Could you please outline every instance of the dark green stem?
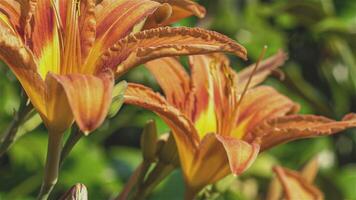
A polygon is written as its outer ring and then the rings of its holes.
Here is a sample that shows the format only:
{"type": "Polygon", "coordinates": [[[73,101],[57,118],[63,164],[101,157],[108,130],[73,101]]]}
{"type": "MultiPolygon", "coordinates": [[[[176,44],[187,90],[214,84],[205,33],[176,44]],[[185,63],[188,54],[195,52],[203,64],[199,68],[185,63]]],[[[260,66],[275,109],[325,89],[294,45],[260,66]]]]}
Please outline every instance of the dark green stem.
{"type": "Polygon", "coordinates": [[[141,172],[143,168],[143,163],[141,163],[132,174],[129,179],[125,186],[125,187],[118,197],[117,196],[116,200],[127,200],[131,192],[137,183],[140,176],[141,172]]]}
{"type": "Polygon", "coordinates": [[[83,134],[80,130],[77,125],[74,125],[68,138],[62,150],[61,155],[60,162],[60,166],[62,165],[64,160],[69,154],[73,148],[83,136],[83,134]]]}
{"type": "Polygon", "coordinates": [[[40,192],[37,199],[40,200],[47,200],[57,181],[59,172],[60,156],[62,147],[61,142],[63,135],[64,134],[60,133],[50,132],[49,135],[48,146],[47,157],[44,176],[40,192]]]}
{"type": "Polygon", "coordinates": [[[168,176],[175,168],[175,166],[161,162],[158,162],[154,169],[152,171],[148,176],[145,182],[138,188],[136,193],[135,194],[132,199],[135,200],[141,200],[146,198],[162,180],[168,176]]]}
{"type": "Polygon", "coordinates": [[[138,184],[138,188],[140,188],[144,185],[145,177],[151,165],[151,162],[149,162],[143,161],[142,165],[138,178],[137,182],[138,184]]]}
{"type": "Polygon", "coordinates": [[[13,119],[10,124],[2,135],[1,134],[2,138],[0,140],[1,141],[0,146],[0,157],[2,157],[8,150],[14,142],[18,131],[18,129],[26,120],[29,113],[33,110],[33,106],[30,104],[26,105],[27,99],[23,101],[24,102],[20,105],[19,109],[15,114],[13,119]]]}

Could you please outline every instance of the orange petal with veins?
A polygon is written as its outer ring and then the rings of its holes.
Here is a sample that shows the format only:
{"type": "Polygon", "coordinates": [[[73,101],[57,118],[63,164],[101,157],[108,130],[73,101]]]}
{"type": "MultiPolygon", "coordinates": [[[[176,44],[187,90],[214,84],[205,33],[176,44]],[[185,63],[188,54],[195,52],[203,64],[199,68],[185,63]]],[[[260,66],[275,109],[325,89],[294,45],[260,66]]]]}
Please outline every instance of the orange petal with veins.
{"type": "Polygon", "coordinates": [[[235,128],[232,133],[233,137],[242,138],[247,141],[252,141],[255,139],[250,133],[255,127],[259,125],[266,120],[284,116],[287,114],[294,113],[298,110],[299,106],[295,103],[285,96],[281,94],[273,88],[268,86],[259,86],[248,91],[245,96],[240,105],[239,109],[239,113],[235,128]]]}
{"type": "Polygon", "coordinates": [[[0,21],[5,19],[5,17],[7,22],[11,27],[11,29],[16,30],[17,33],[23,33],[23,30],[21,26],[23,21],[21,15],[21,5],[19,2],[12,0],[1,0],[0,3],[0,21]]]}
{"type": "Polygon", "coordinates": [[[158,114],[167,124],[171,129],[173,133],[177,146],[181,162],[181,164],[184,169],[188,167],[192,161],[199,139],[196,131],[194,126],[191,121],[178,110],[167,102],[162,96],[156,93],[149,88],[142,85],[129,83],[124,97],[125,103],[138,106],[152,111],[158,114]]]}
{"type": "Polygon", "coordinates": [[[155,12],[155,10],[161,6],[159,3],[153,1],[147,0],[103,0],[96,8],[95,12],[97,20],[97,40],[102,43],[102,49],[106,50],[108,48],[113,45],[117,41],[131,33],[136,25],[143,21],[149,16],[155,12]]]}
{"type": "Polygon", "coordinates": [[[37,74],[36,63],[34,58],[30,51],[26,48],[17,34],[13,32],[13,29],[6,24],[0,19],[0,59],[4,61],[10,68],[15,75],[21,83],[26,93],[34,106],[41,114],[45,114],[44,97],[45,84],[41,77],[37,74]]]}
{"type": "Polygon", "coordinates": [[[332,120],[328,118],[320,116],[312,115],[291,115],[268,120],[263,123],[259,126],[255,128],[252,132],[253,137],[262,137],[262,149],[265,150],[279,144],[298,139],[315,137],[320,136],[325,136],[340,132],[348,128],[356,127],[356,114],[351,113],[351,114],[345,116],[343,120],[339,121],[332,120]]]}
{"type": "Polygon", "coordinates": [[[246,142],[232,137],[226,136],[217,135],[216,137],[223,145],[227,154],[229,160],[231,172],[235,175],[239,175],[243,173],[246,169],[248,169],[255,160],[256,159],[260,149],[259,145],[254,143],[250,144],[246,142]]]}
{"type": "Polygon", "coordinates": [[[148,62],[145,65],[153,75],[164,92],[166,98],[168,102],[176,107],[181,110],[184,110],[187,95],[189,91],[190,87],[190,78],[184,68],[176,58],[168,57],[164,58],[158,59],[148,62]]]}
{"type": "Polygon", "coordinates": [[[114,82],[113,75],[109,72],[102,74],[94,76],[94,75],[73,74],[65,75],[61,75],[49,74],[49,79],[52,79],[58,82],[63,88],[67,99],[74,116],[75,120],[80,128],[86,135],[97,128],[102,124],[104,120],[107,115],[108,111],[112,98],[112,93],[114,82]]]}
{"type": "Polygon", "coordinates": [[[289,200],[320,200],[324,199],[323,195],[318,188],[317,188],[310,183],[305,180],[299,173],[285,168],[279,167],[275,167],[274,170],[279,180],[282,184],[282,186],[285,192],[286,199],[289,200]]]}
{"type": "Polygon", "coordinates": [[[190,191],[198,191],[208,184],[212,184],[231,173],[239,175],[249,168],[250,166],[256,158],[259,151],[259,145],[255,144],[249,144],[241,140],[230,137],[223,136],[213,133],[208,133],[202,140],[199,146],[192,163],[188,169],[184,171],[185,179],[190,191]]]}
{"type": "Polygon", "coordinates": [[[193,28],[179,27],[177,28],[167,27],[162,28],[152,29],[132,34],[121,40],[115,45],[103,54],[101,61],[97,63],[97,66],[106,66],[116,70],[116,76],[119,76],[123,74],[133,67],[157,58],[182,55],[211,53],[216,52],[231,52],[243,58],[246,58],[246,52],[245,48],[229,38],[219,33],[198,28],[193,28]]]}

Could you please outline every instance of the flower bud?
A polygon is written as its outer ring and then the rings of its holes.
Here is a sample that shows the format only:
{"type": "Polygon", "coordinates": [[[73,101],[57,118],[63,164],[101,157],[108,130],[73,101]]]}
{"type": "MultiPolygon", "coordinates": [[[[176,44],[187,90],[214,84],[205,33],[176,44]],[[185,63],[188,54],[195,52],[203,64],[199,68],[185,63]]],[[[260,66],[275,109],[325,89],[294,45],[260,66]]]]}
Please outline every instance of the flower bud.
{"type": "Polygon", "coordinates": [[[83,184],[77,183],[77,184],[70,188],[60,199],[61,200],[87,200],[88,198],[88,194],[86,186],[83,184]]]}
{"type": "Polygon", "coordinates": [[[159,157],[159,160],[165,163],[170,164],[177,167],[180,165],[179,161],[179,157],[175,140],[172,134],[169,134],[169,135],[166,141],[162,146],[162,147],[158,153],[159,157]]]}
{"type": "Polygon", "coordinates": [[[144,161],[151,162],[153,162],[154,161],[156,157],[157,141],[157,131],[156,124],[153,120],[149,120],[151,121],[148,121],[143,130],[141,137],[141,147],[144,161]]]}

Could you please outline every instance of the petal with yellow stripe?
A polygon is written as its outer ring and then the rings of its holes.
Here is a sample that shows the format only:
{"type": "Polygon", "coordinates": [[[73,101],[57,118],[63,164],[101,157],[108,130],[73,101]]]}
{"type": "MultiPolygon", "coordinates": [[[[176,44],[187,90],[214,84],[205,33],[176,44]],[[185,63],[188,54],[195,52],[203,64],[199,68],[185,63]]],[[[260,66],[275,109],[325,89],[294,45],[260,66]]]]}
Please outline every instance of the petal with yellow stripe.
{"type": "Polygon", "coordinates": [[[57,19],[55,13],[55,11],[52,7],[50,0],[31,0],[32,6],[34,7],[30,15],[34,15],[31,19],[31,40],[29,45],[34,54],[38,61],[38,71],[42,78],[45,79],[48,72],[56,73],[56,74],[60,73],[60,54],[61,50],[60,45],[60,33],[58,31],[57,19]]]}
{"type": "Polygon", "coordinates": [[[210,68],[211,64],[213,64],[213,60],[210,56],[198,55],[196,56],[190,56],[189,61],[191,70],[191,74],[192,88],[190,96],[191,106],[190,110],[191,118],[195,124],[201,138],[203,138],[205,134],[211,133],[217,131],[217,120],[215,110],[214,85],[213,79],[210,68]]]}

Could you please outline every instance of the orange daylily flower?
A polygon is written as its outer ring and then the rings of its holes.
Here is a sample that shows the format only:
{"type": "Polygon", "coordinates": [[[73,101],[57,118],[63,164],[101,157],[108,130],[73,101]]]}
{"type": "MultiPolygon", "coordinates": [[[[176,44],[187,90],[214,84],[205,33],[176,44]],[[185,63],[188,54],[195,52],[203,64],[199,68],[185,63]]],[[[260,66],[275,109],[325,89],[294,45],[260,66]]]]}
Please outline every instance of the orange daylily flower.
{"type": "Polygon", "coordinates": [[[262,62],[260,67],[256,70],[251,66],[237,74],[229,66],[229,62],[223,55],[207,55],[191,56],[189,59],[191,75],[187,73],[177,59],[173,58],[158,59],[147,63],[147,67],[155,77],[162,89],[166,98],[142,85],[130,83],[126,92],[125,99],[126,103],[139,106],[153,111],[159,115],[170,127],[175,138],[187,189],[186,194],[186,199],[192,199],[197,192],[207,185],[215,182],[231,173],[238,175],[242,173],[252,164],[259,152],[278,144],[291,140],[335,133],[349,127],[356,127],[356,119],[355,115],[350,115],[340,122],[312,115],[297,115],[298,105],[269,86],[258,86],[272,71],[284,63],[286,57],[285,53],[280,52],[274,56],[262,62]],[[249,77],[255,72],[253,80],[249,82],[249,77]],[[244,90],[247,86],[249,88],[243,97],[244,90]]]}
{"type": "Polygon", "coordinates": [[[6,0],[0,0],[0,58],[8,65],[19,80],[32,103],[40,114],[50,132],[62,133],[75,121],[83,132],[87,134],[98,127],[104,120],[110,105],[114,78],[120,76],[131,68],[150,60],[161,57],[224,51],[235,53],[241,56],[246,54],[245,49],[228,38],[218,33],[197,28],[172,28],[168,27],[156,28],[163,24],[167,24],[191,15],[204,16],[205,10],[198,4],[187,0],[181,1],[169,0],[165,1],[141,0],[104,0],[97,4],[95,0],[26,0],[22,1],[6,0]],[[151,28],[143,32],[143,28],[151,28]]]}
{"type": "Polygon", "coordinates": [[[292,170],[279,166],[274,167],[273,169],[277,176],[272,180],[268,193],[267,200],[277,200],[281,199],[283,193],[283,199],[292,200],[301,200],[299,199],[308,200],[324,200],[323,194],[313,183],[318,171],[318,161],[315,159],[308,162],[303,168],[300,172],[292,170]]]}

